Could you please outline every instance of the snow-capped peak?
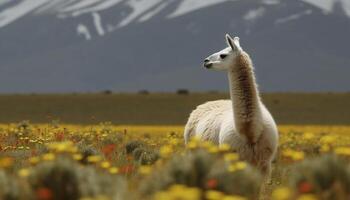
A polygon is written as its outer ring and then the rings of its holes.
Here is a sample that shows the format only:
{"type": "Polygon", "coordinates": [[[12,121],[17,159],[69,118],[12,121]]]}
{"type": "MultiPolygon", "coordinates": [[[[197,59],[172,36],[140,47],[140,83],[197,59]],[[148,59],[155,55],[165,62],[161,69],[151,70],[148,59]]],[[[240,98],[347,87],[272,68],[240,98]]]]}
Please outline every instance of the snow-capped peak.
{"type": "Polygon", "coordinates": [[[334,6],[338,3],[341,5],[343,9],[350,18],[350,1],[348,0],[300,0],[302,1],[310,4],[319,8],[323,10],[324,12],[329,13],[333,12],[334,6]]]}
{"type": "MultiPolygon", "coordinates": [[[[91,15],[100,22],[101,18],[96,13],[115,7],[127,8],[130,12],[124,13],[121,20],[120,20],[113,25],[114,28],[125,26],[133,22],[143,22],[148,20],[155,16],[166,8],[171,4],[175,5],[173,10],[167,14],[166,18],[173,18],[181,16],[200,9],[230,1],[240,1],[238,0],[155,0],[20,0],[16,3],[10,0],[2,0],[0,3],[0,29],[22,17],[29,15],[55,15],[60,18],[75,17],[87,14],[91,15]]],[[[340,3],[340,4],[347,15],[350,16],[350,0],[298,0],[310,4],[323,10],[327,13],[332,12],[336,3],[340,3]]],[[[247,14],[246,18],[250,19],[261,16],[264,8],[260,8],[257,12],[253,11],[247,14]]],[[[284,1],[282,0],[259,0],[266,5],[276,5],[284,1]]]]}
{"type": "MultiPolygon", "coordinates": [[[[124,6],[129,8],[133,11],[126,16],[118,25],[119,27],[127,25],[136,19],[140,21],[144,21],[151,18],[158,13],[170,3],[176,3],[176,0],[129,0],[125,1],[121,0],[22,0],[18,3],[7,7],[5,6],[11,2],[10,0],[5,0],[0,2],[0,28],[5,26],[15,21],[20,18],[30,14],[55,14],[61,18],[70,17],[76,17],[81,15],[94,13],[108,9],[115,6],[124,6]]],[[[184,1],[179,1],[176,9],[167,16],[170,18],[179,17],[192,11],[228,1],[238,1],[236,0],[188,0],[184,1]]]]}

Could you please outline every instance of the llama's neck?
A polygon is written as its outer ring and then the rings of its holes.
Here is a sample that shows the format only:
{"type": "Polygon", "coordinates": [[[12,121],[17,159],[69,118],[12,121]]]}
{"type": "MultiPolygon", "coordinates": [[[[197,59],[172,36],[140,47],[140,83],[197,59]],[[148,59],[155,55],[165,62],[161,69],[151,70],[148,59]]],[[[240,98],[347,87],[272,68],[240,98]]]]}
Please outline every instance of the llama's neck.
{"type": "Polygon", "coordinates": [[[260,104],[260,98],[257,86],[255,79],[252,62],[248,54],[242,52],[236,59],[234,64],[235,66],[231,68],[228,74],[229,81],[230,87],[230,91],[231,99],[233,103],[233,114],[236,127],[237,131],[242,135],[245,135],[249,143],[255,143],[258,138],[256,129],[260,120],[258,119],[261,115],[260,104]]]}

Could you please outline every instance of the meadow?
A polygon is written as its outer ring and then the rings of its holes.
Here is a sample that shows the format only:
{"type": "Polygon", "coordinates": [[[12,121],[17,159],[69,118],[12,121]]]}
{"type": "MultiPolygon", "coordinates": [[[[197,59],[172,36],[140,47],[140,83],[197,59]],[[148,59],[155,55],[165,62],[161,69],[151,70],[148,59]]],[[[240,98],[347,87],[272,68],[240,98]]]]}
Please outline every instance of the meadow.
{"type": "Polygon", "coordinates": [[[167,94],[133,95],[129,94],[117,95],[22,95],[0,96],[0,104],[4,109],[0,119],[0,200],[27,199],[52,200],[56,199],[109,200],[136,200],[140,199],[153,200],[246,200],[264,199],[283,200],[350,199],[350,139],[349,94],[266,94],[263,98],[279,123],[280,140],[278,153],[273,163],[271,180],[264,182],[258,171],[240,159],[238,155],[227,146],[218,147],[208,142],[202,142],[195,138],[185,147],[183,140],[183,126],[190,111],[196,104],[227,95],[214,93],[185,95],[167,94]],[[11,107],[6,107],[3,103],[9,103],[11,107]],[[20,121],[26,119],[31,121],[20,121]]]}
{"type": "MultiPolygon", "coordinates": [[[[191,93],[188,95],[180,95],[173,93],[152,93],[147,95],[141,94],[58,94],[39,95],[37,94],[27,95],[0,95],[0,123],[9,123],[18,122],[24,120],[29,120],[33,123],[45,123],[55,120],[59,120],[63,123],[76,124],[95,124],[108,121],[114,124],[149,125],[181,125],[185,124],[190,112],[198,105],[210,100],[225,99],[229,99],[229,94],[225,93],[220,93],[213,92],[209,93],[191,93]]],[[[273,115],[278,124],[312,124],[327,125],[331,124],[336,125],[350,124],[350,93],[268,93],[262,95],[263,100],[273,115]]]]}

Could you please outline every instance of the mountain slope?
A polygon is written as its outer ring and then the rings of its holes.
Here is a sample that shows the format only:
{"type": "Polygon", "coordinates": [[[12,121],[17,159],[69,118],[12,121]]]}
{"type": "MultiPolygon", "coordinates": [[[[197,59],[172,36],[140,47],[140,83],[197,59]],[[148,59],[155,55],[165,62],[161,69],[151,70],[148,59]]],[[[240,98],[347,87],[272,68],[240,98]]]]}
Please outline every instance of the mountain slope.
{"type": "MultiPolygon", "coordinates": [[[[259,83],[264,91],[339,91],[350,90],[350,81],[347,76],[350,72],[349,42],[350,28],[350,21],[344,1],[339,1],[330,9],[335,12],[326,12],[326,8],[315,4],[311,0],[297,1],[258,0],[236,1],[209,1],[205,4],[198,4],[198,0],[172,0],[166,1],[156,0],[148,1],[88,0],[84,1],[70,0],[41,1],[41,5],[35,8],[23,6],[21,10],[25,10],[26,14],[0,28],[0,36],[3,40],[0,46],[1,63],[0,72],[0,92],[52,92],[113,90],[124,91],[145,89],[158,90],[173,90],[179,88],[188,88],[192,90],[226,90],[227,81],[224,74],[206,71],[201,67],[203,59],[209,54],[224,47],[224,34],[228,32],[240,36],[244,48],[252,55],[256,68],[259,83]]],[[[5,11],[19,5],[25,1],[17,1],[1,5],[0,16],[4,16],[5,11]]],[[[0,18],[0,24],[4,24],[4,17],[0,18]]]]}

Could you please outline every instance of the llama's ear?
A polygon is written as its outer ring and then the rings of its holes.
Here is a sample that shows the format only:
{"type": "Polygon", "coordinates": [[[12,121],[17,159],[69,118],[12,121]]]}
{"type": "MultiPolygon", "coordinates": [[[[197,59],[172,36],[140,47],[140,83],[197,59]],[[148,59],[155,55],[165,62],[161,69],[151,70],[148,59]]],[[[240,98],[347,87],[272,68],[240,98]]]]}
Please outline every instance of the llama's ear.
{"type": "Polygon", "coordinates": [[[229,46],[233,49],[231,50],[235,50],[235,47],[234,42],[232,38],[229,34],[226,34],[226,41],[228,45],[229,46]]]}
{"type": "Polygon", "coordinates": [[[226,34],[226,38],[227,44],[231,47],[233,51],[239,50],[241,49],[239,41],[239,37],[235,37],[233,38],[228,34],[226,34]]]}

